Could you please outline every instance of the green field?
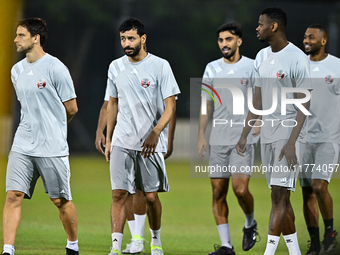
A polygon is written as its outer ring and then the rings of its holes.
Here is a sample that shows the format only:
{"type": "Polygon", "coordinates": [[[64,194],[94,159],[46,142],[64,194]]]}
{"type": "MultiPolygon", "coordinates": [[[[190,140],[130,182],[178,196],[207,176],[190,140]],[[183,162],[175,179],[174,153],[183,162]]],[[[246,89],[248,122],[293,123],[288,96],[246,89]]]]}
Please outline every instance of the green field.
{"type": "MultiPolygon", "coordinates": [[[[160,194],[163,207],[162,228],[162,244],[166,255],[179,254],[207,254],[213,250],[213,245],[219,242],[218,232],[213,218],[211,206],[211,189],[209,179],[196,179],[190,178],[189,162],[181,162],[167,161],[167,168],[170,186],[170,193],[160,194]]],[[[111,242],[110,229],[110,214],[111,192],[109,177],[109,167],[103,157],[77,156],[71,156],[70,160],[72,173],[71,184],[74,202],[77,208],[79,221],[79,238],[81,254],[108,254],[111,242]]],[[[44,192],[40,180],[31,201],[24,200],[22,208],[22,219],[17,236],[16,247],[16,255],[51,254],[65,254],[66,237],[59,219],[57,210],[44,192]]],[[[244,252],[241,247],[244,216],[233,193],[229,192],[228,199],[230,212],[229,220],[232,242],[238,255],[247,254],[263,254],[265,248],[267,235],[269,214],[271,206],[270,199],[270,193],[265,179],[253,178],[250,183],[250,188],[255,200],[255,215],[262,240],[249,252],[244,252]]],[[[291,197],[296,217],[296,223],[302,254],[306,253],[308,236],[302,213],[302,204],[301,191],[299,187],[291,197]]],[[[335,229],[340,230],[339,216],[340,206],[339,178],[331,181],[330,189],[334,202],[335,229]]],[[[1,187],[0,206],[2,211],[4,192],[4,173],[6,166],[6,160],[2,160],[0,181],[1,187]]],[[[289,254],[282,237],[276,255],[289,254]]],[[[124,248],[130,237],[130,233],[126,227],[123,243],[124,248]]],[[[146,225],[145,237],[150,243],[150,233],[146,225]]],[[[149,243],[142,254],[150,254],[149,243]]],[[[323,234],[323,222],[319,229],[323,234]]]]}

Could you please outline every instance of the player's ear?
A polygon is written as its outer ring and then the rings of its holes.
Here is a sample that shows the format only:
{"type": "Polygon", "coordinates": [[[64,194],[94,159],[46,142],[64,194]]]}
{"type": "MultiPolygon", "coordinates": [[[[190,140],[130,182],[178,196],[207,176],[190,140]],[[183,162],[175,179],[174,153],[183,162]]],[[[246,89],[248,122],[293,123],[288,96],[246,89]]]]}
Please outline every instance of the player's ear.
{"type": "Polygon", "coordinates": [[[327,41],[327,39],[326,38],[322,38],[321,43],[322,46],[326,45],[327,41]]]}
{"type": "Polygon", "coordinates": [[[237,46],[240,47],[241,46],[243,41],[241,40],[243,39],[239,38],[237,40],[237,46]]]}
{"type": "Polygon", "coordinates": [[[144,34],[141,36],[141,40],[142,44],[146,43],[146,38],[147,38],[146,34],[144,34]]]}
{"type": "Polygon", "coordinates": [[[278,23],[277,22],[273,22],[271,25],[271,30],[272,32],[276,32],[278,29],[278,23]]]}
{"type": "Polygon", "coordinates": [[[38,34],[34,36],[34,43],[40,44],[40,35],[38,34]]]}

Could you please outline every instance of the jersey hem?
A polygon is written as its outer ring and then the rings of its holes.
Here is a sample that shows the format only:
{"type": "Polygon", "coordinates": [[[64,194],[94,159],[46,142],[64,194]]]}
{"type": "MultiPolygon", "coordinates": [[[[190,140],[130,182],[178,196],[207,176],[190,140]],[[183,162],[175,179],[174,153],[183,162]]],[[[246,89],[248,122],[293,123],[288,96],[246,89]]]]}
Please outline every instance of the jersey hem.
{"type": "Polygon", "coordinates": [[[11,149],[11,151],[19,153],[25,155],[35,157],[47,158],[54,157],[62,157],[69,156],[69,153],[65,154],[57,154],[45,155],[30,153],[25,152],[13,149],[11,149]]]}
{"type": "Polygon", "coordinates": [[[62,100],[63,103],[76,98],[78,97],[75,95],[73,95],[67,98],[63,99],[62,100]]]}
{"type": "Polygon", "coordinates": [[[322,141],[318,140],[317,141],[313,140],[315,141],[308,140],[305,142],[312,143],[336,143],[340,144],[340,141],[336,140],[320,140],[322,141]]]}
{"type": "MultiPolygon", "coordinates": [[[[137,149],[133,147],[125,146],[118,145],[112,144],[112,146],[113,146],[125,149],[136,151],[140,152],[142,151],[142,147],[141,149],[137,149]]],[[[155,152],[161,153],[165,153],[168,151],[163,151],[155,150],[155,152]]]]}
{"type": "Polygon", "coordinates": [[[176,96],[180,94],[182,92],[175,92],[177,93],[173,93],[169,95],[164,96],[163,99],[164,100],[172,96],[176,96]]]}

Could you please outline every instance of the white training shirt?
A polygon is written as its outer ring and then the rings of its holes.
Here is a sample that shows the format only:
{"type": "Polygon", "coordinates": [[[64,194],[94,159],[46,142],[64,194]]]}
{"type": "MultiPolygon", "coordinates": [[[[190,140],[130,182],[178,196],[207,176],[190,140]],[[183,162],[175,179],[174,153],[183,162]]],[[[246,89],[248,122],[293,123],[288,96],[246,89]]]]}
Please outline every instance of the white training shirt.
{"type": "MultiPolygon", "coordinates": [[[[139,62],[135,63],[129,62],[127,55],[115,60],[110,64],[108,72],[108,90],[111,97],[118,98],[118,110],[117,123],[114,129],[111,145],[138,151],[142,150],[142,144],[157,124],[163,114],[165,107],[164,99],[179,94],[180,91],[170,66],[167,61],[149,53],[146,57],[139,62]]],[[[158,143],[155,152],[166,152],[168,140],[168,125],[160,134],[158,143]]]]}
{"type": "Polygon", "coordinates": [[[311,94],[311,102],[310,111],[312,115],[308,117],[308,132],[307,141],[312,143],[331,142],[340,143],[340,96],[340,59],[329,54],[326,58],[320,61],[310,61],[311,78],[311,82],[313,90],[311,94]]]}
{"type": "MultiPolygon", "coordinates": [[[[232,64],[226,64],[223,57],[208,64],[205,69],[202,82],[211,86],[214,88],[221,98],[222,106],[218,98],[213,91],[204,85],[201,86],[210,92],[214,96],[216,103],[214,106],[213,121],[217,119],[222,120],[218,123],[224,123],[228,121],[226,124],[216,124],[212,126],[209,143],[211,145],[236,145],[241,135],[248,112],[247,95],[248,95],[247,91],[248,87],[253,87],[252,74],[254,66],[254,60],[253,60],[244,56],[237,62],[232,64]],[[227,88],[218,86],[221,85],[226,85],[226,84],[235,86],[241,90],[244,96],[244,115],[233,115],[233,97],[231,91],[227,88]]],[[[259,137],[254,137],[249,133],[247,140],[248,145],[258,142],[259,137]]],[[[201,93],[206,95],[206,99],[212,101],[211,97],[207,95],[205,91],[201,93]]]]}
{"type": "Polygon", "coordinates": [[[20,122],[16,132],[11,150],[17,152],[27,155],[39,157],[50,157],[65,156],[69,154],[67,139],[67,117],[65,108],[63,103],[76,97],[72,79],[66,66],[58,59],[46,53],[44,56],[34,63],[28,63],[26,58],[14,65],[11,71],[11,76],[17,97],[21,105],[21,113],[20,122]]]}
{"type": "MultiPolygon", "coordinates": [[[[281,115],[281,89],[285,87],[292,87],[310,89],[310,74],[308,57],[297,47],[294,44],[290,43],[279,52],[272,52],[271,46],[262,49],[257,55],[255,61],[255,86],[261,87],[262,103],[262,109],[267,110],[271,108],[273,101],[273,87],[277,87],[277,106],[275,111],[271,114],[263,116],[264,124],[261,129],[261,143],[272,143],[276,141],[289,138],[291,134],[293,127],[286,127],[294,125],[298,109],[295,105],[288,104],[286,108],[286,115],[281,115]]],[[[286,98],[289,99],[295,98],[293,93],[287,93],[286,98]]],[[[305,130],[302,130],[299,139],[303,139],[305,130]]]]}

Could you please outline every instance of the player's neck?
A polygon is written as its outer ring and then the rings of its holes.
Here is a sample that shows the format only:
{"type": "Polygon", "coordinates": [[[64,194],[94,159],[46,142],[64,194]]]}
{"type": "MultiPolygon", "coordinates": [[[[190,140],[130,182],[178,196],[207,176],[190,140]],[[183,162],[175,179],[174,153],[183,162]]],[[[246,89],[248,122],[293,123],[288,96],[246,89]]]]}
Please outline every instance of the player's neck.
{"type": "Polygon", "coordinates": [[[227,59],[228,58],[224,58],[224,62],[227,64],[233,64],[239,61],[241,57],[239,53],[238,52],[234,52],[236,53],[231,57],[227,59]]]}
{"type": "Polygon", "coordinates": [[[128,57],[129,61],[133,63],[136,63],[141,61],[147,56],[147,52],[143,51],[145,50],[140,50],[139,54],[133,57],[128,57]]]}
{"type": "Polygon", "coordinates": [[[40,48],[35,48],[30,51],[31,52],[26,53],[26,59],[28,63],[33,63],[37,61],[41,58],[46,54],[43,49],[42,47],[38,47],[40,48]]]}
{"type": "Polygon", "coordinates": [[[269,43],[271,46],[273,52],[278,52],[285,48],[285,47],[289,44],[285,36],[282,36],[278,37],[272,39],[274,40],[270,40],[269,43]]]}
{"type": "Polygon", "coordinates": [[[310,60],[313,61],[321,61],[325,59],[328,55],[329,54],[326,54],[324,50],[319,50],[321,51],[314,53],[316,54],[310,54],[310,60]]]}

